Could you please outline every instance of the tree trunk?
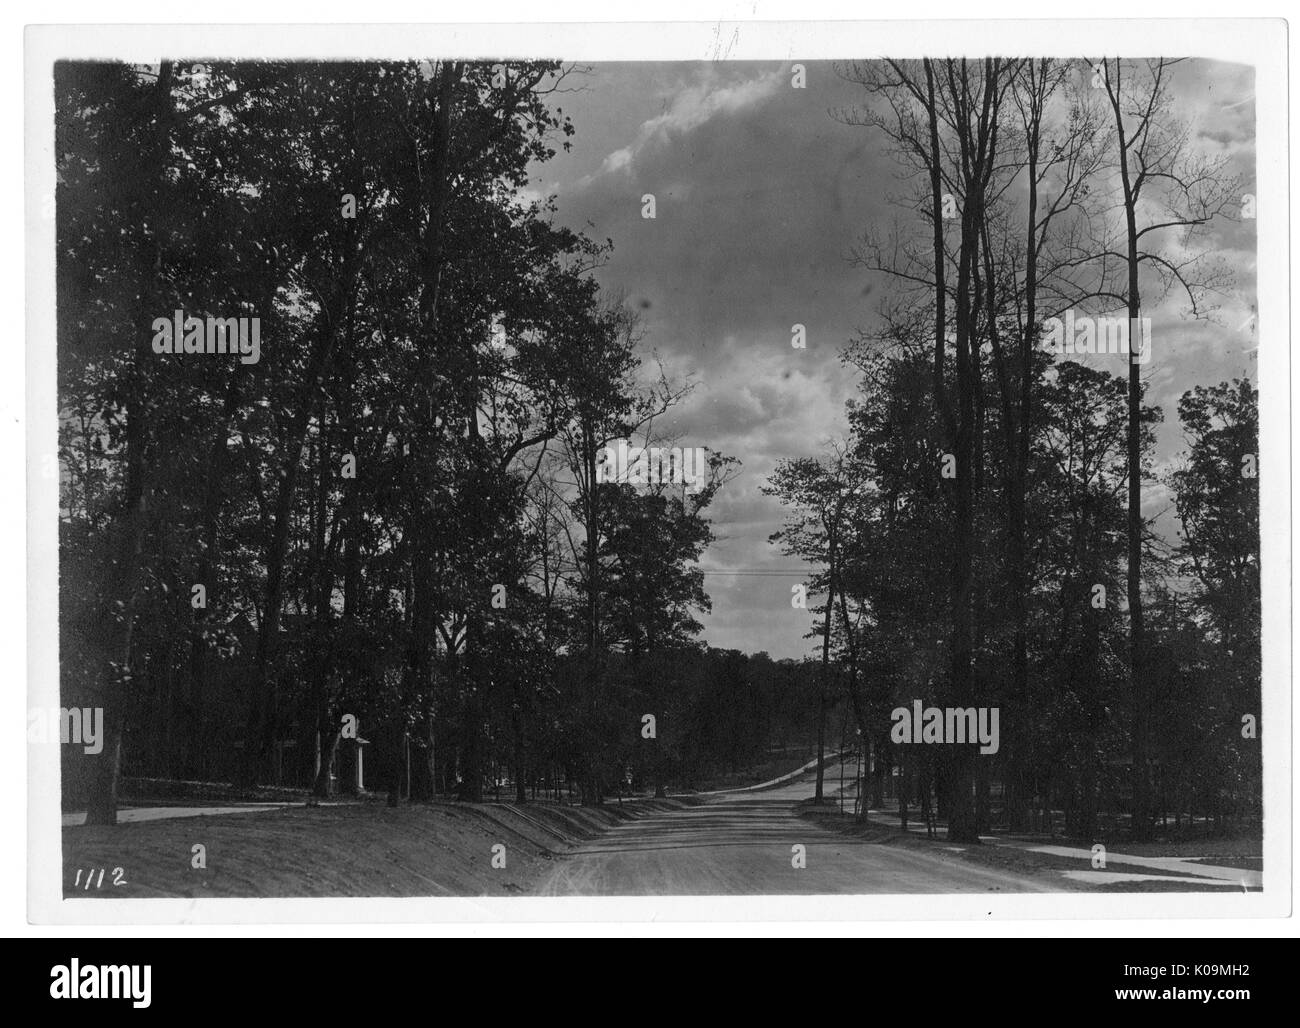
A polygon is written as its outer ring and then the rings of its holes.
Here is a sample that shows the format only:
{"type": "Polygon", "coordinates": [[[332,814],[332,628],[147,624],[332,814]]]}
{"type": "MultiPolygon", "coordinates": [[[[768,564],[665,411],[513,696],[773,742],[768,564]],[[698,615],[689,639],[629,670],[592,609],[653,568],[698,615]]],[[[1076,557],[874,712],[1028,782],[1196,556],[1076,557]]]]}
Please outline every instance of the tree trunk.
{"type": "MultiPolygon", "coordinates": [[[[132,682],[134,627],[140,601],[147,495],[145,480],[145,448],[149,445],[148,402],[145,393],[144,368],[152,356],[147,334],[137,331],[133,363],[128,371],[126,423],[126,478],[120,531],[114,543],[116,571],[120,587],[116,604],[121,619],[114,651],[115,664],[103,675],[100,697],[104,712],[102,751],[91,764],[86,824],[116,825],[127,691],[132,682]]],[[[152,166],[157,178],[143,207],[157,207],[163,202],[159,194],[169,162],[174,64],[164,60],[160,64],[152,97],[154,122],[152,166]]],[[[162,268],[162,250],[152,230],[149,244],[141,249],[139,270],[140,324],[147,324],[158,302],[162,268]]],[[[153,229],[159,219],[147,216],[153,229]]]]}
{"type": "MultiPolygon", "coordinates": [[[[1127,396],[1128,422],[1127,598],[1130,621],[1130,645],[1129,650],[1132,708],[1133,804],[1132,829],[1135,838],[1143,842],[1151,838],[1151,785],[1148,740],[1149,699],[1145,676],[1145,640],[1141,585],[1142,534],[1141,493],[1141,366],[1130,351],[1127,396]]],[[[1120,61],[1116,58],[1114,88],[1108,90],[1116,126],[1126,229],[1127,289],[1127,312],[1130,328],[1130,350],[1132,346],[1132,330],[1140,316],[1138,232],[1136,222],[1137,193],[1134,188],[1128,161],[1130,142],[1126,134],[1121,105],[1120,61]]]]}

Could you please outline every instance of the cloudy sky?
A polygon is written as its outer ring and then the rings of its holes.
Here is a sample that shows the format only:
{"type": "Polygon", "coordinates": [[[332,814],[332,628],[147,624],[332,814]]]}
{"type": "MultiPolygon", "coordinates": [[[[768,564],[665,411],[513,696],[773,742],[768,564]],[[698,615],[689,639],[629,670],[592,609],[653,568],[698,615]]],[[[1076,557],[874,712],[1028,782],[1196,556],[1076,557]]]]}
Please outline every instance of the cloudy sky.
{"type": "MultiPolygon", "coordinates": [[[[795,657],[811,652],[810,615],[789,605],[794,576],[753,574],[799,568],[767,541],[783,520],[781,505],[759,492],[779,459],[814,454],[845,431],[844,405],[857,392],[857,377],[839,361],[842,348],[859,330],[871,330],[886,283],[850,265],[847,254],[867,229],[898,217],[890,201],[908,187],[873,132],[838,122],[832,112],[866,102],[861,88],[841,79],[830,63],[806,63],[806,89],[793,89],[790,65],[737,62],[597,64],[557,101],[576,126],[572,149],[537,169],[531,188],[557,198],[558,220],[615,244],[600,281],[641,309],[646,348],[658,353],[673,376],[698,383],[669,426],[683,446],[704,445],[741,459],[743,467],[710,508],[718,540],[703,557],[714,612],[702,618],[711,645],[795,657]],[[790,347],[791,325],[806,325],[807,349],[790,347]],[[641,218],[641,196],[656,197],[656,218],[641,218]]],[[[1236,270],[1236,282],[1216,325],[1184,321],[1178,296],[1150,309],[1154,357],[1147,367],[1148,399],[1166,408],[1157,457],[1162,469],[1184,448],[1176,417],[1176,398],[1192,386],[1255,373],[1255,247],[1252,221],[1216,228],[1214,243],[1236,270]]],[[[1248,67],[1190,60],[1175,69],[1175,111],[1208,154],[1227,154],[1249,184],[1254,168],[1254,74],[1248,67]]],[[[1150,517],[1171,504],[1163,487],[1151,487],[1144,502],[1150,517]]]]}

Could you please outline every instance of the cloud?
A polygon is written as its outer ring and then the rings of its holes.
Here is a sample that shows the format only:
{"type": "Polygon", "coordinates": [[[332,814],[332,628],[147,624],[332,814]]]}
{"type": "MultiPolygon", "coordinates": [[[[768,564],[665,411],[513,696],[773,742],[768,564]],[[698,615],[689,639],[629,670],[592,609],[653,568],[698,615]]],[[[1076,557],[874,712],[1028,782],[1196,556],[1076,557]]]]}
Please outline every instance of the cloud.
{"type": "Polygon", "coordinates": [[[621,172],[630,173],[635,160],[646,149],[665,143],[674,137],[692,132],[718,116],[734,115],[756,106],[774,94],[785,75],[779,69],[727,85],[719,85],[720,73],[710,66],[696,72],[696,81],[682,88],[669,99],[665,99],[665,110],[660,114],[642,122],[632,143],[611,152],[603,160],[598,171],[579,180],[579,187],[587,185],[597,177],[621,172]]]}
{"type": "MultiPolygon", "coordinates": [[[[788,88],[786,73],[771,63],[697,65],[638,62],[597,68],[596,88],[565,103],[579,129],[573,152],[560,154],[545,173],[562,222],[615,244],[608,262],[595,272],[604,288],[627,297],[641,314],[647,349],[656,351],[673,381],[694,380],[697,389],[655,425],[685,445],[705,445],[744,462],[708,510],[717,538],[703,557],[713,612],[700,617],[705,641],[791,657],[809,652],[809,614],[790,608],[791,576],[753,574],[798,565],[768,541],[787,512],[760,489],[781,459],[816,454],[826,439],[846,433],[845,402],[859,390],[858,375],[839,360],[848,340],[879,329],[878,305],[889,284],[848,259],[866,229],[916,217],[910,206],[892,203],[910,188],[876,133],[831,116],[868,102],[859,86],[838,76],[830,64],[810,63],[806,90],[788,88]],[[641,196],[656,195],[657,217],[643,218],[641,196]],[[790,346],[795,323],[806,327],[806,349],[790,346]]],[[[1202,241],[1230,264],[1235,281],[1212,301],[1221,304],[1219,324],[1185,319],[1186,298],[1174,290],[1164,296],[1154,275],[1143,290],[1143,314],[1152,318],[1153,361],[1143,372],[1148,401],[1164,408],[1153,457],[1163,465],[1184,448],[1176,399],[1193,386],[1254,374],[1254,348],[1279,328],[1251,322],[1256,272],[1255,221],[1214,223],[1202,241]]],[[[1228,157],[1231,172],[1253,183],[1255,135],[1251,69],[1188,63],[1178,67],[1178,116],[1205,150],[1228,157]]],[[[1167,537],[1173,522],[1167,494],[1149,485],[1143,503],[1167,537]]],[[[1172,233],[1156,242],[1175,259],[1190,256],[1172,233]]],[[[1124,359],[1096,358],[1098,367],[1125,375],[1124,359]]]]}

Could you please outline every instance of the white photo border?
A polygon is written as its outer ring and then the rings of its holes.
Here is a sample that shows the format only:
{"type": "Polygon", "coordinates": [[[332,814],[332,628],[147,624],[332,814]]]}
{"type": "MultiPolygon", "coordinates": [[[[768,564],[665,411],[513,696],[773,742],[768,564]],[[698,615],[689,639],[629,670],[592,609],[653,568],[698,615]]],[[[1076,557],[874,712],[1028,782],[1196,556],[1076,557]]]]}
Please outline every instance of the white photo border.
{"type": "MultiPolygon", "coordinates": [[[[1084,55],[1200,57],[1254,66],[1256,78],[1256,194],[1261,211],[1289,212],[1287,25],[1281,18],[1261,19],[1006,20],[541,24],[231,25],[97,25],[29,26],[25,39],[27,464],[27,708],[58,707],[58,475],[43,473],[57,449],[54,221],[41,217],[44,200],[54,194],[54,61],[62,59],[156,60],[164,53],[215,58],[357,59],[429,57],[558,58],[568,61],[774,61],[1006,54],[1067,57],[1084,55]]],[[[28,745],[28,919],[35,924],[138,925],[205,924],[862,921],[1287,917],[1292,891],[1292,795],[1289,223],[1281,214],[1257,219],[1258,280],[1262,638],[1261,744],[1264,750],[1264,891],[1253,893],[993,894],[977,895],[564,898],[63,899],[61,832],[58,747],[28,745]]]]}

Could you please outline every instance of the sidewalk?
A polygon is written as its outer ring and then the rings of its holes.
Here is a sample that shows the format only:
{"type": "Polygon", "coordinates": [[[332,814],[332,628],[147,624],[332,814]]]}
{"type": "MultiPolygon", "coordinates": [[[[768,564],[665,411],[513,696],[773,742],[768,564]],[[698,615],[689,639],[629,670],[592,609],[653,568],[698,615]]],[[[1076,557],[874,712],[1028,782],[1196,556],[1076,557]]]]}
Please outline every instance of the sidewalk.
{"type": "MultiPolygon", "coordinates": [[[[255,812],[278,809],[296,804],[274,802],[270,803],[248,803],[231,806],[209,806],[123,807],[118,810],[118,824],[180,818],[255,812]]],[[[86,811],[62,814],[62,827],[84,826],[86,818],[86,811]]]]}
{"type": "MultiPolygon", "coordinates": [[[[1206,858],[1193,855],[1154,857],[1122,853],[1107,848],[1105,855],[1107,865],[1118,864],[1127,867],[1145,867],[1166,873],[1158,875],[1145,875],[1129,871],[1096,870],[1092,868],[1092,852],[1088,848],[1051,844],[1025,837],[980,835],[981,843],[1081,861],[1083,866],[1079,869],[1060,870],[1062,875],[1073,880],[1101,884],[1136,881],[1170,881],[1260,890],[1263,885],[1262,871],[1195,862],[1206,858]]],[[[896,829],[901,828],[901,821],[896,811],[868,809],[868,818],[896,829]]],[[[917,812],[913,810],[907,829],[910,833],[925,836],[924,823],[918,820],[917,812]]],[[[845,787],[846,799],[853,794],[845,787]]]]}

